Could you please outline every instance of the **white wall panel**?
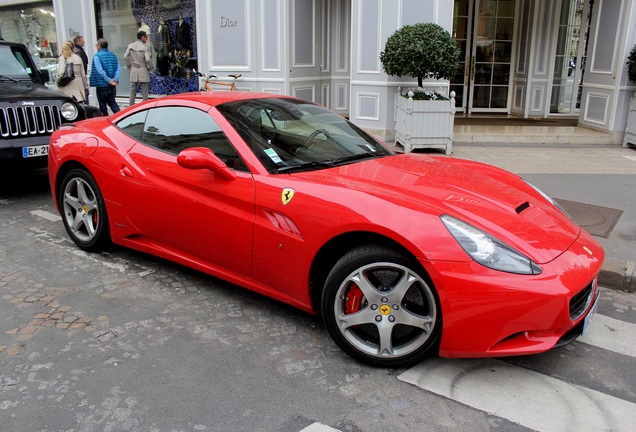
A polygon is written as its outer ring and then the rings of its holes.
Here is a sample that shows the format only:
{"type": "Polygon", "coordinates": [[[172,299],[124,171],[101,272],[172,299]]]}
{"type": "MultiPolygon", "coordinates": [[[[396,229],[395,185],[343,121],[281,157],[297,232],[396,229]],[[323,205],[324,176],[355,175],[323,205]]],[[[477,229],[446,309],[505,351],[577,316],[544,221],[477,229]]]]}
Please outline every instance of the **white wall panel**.
{"type": "Polygon", "coordinates": [[[250,43],[251,37],[250,32],[252,27],[251,22],[250,0],[231,1],[223,0],[212,0],[207,11],[207,20],[211,38],[211,42],[208,46],[208,57],[210,61],[210,70],[226,69],[243,70],[250,70],[250,43]]]}
{"type": "Polygon", "coordinates": [[[374,73],[379,73],[380,69],[379,54],[382,49],[380,42],[380,21],[382,16],[381,11],[381,0],[365,0],[360,3],[360,13],[358,18],[359,44],[357,48],[358,54],[358,63],[357,67],[359,72],[374,73]]]}
{"type": "Polygon", "coordinates": [[[256,38],[260,40],[261,66],[262,70],[274,72],[281,71],[282,67],[281,48],[281,43],[283,27],[281,20],[282,16],[281,5],[281,0],[260,0],[260,7],[261,13],[260,30],[261,34],[256,38]]]}

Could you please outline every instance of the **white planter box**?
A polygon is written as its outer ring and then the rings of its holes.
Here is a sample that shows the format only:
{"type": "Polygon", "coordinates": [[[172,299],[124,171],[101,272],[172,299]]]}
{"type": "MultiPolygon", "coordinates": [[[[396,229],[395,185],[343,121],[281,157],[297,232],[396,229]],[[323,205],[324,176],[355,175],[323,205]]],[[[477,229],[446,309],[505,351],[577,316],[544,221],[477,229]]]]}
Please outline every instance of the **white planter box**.
{"type": "Polygon", "coordinates": [[[624,139],[623,146],[626,147],[631,144],[632,145],[636,145],[636,95],[630,99],[630,107],[628,117],[628,121],[624,139]]]}
{"type": "Polygon", "coordinates": [[[395,142],[401,144],[406,152],[410,152],[414,149],[432,148],[443,149],[447,155],[452,153],[452,144],[455,109],[455,103],[454,92],[451,92],[451,100],[415,100],[396,94],[395,142]]]}

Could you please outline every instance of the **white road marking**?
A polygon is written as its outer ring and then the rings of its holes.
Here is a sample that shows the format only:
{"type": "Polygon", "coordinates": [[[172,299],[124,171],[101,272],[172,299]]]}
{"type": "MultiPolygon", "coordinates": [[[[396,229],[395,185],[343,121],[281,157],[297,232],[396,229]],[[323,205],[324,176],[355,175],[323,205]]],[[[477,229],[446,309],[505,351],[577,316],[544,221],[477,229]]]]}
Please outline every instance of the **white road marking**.
{"type": "Polygon", "coordinates": [[[35,210],[30,212],[33,215],[47,220],[53,222],[58,222],[62,221],[61,216],[53,213],[41,210],[35,210]]]}
{"type": "Polygon", "coordinates": [[[153,269],[137,264],[132,265],[129,261],[110,254],[105,252],[101,253],[88,253],[78,248],[70,239],[58,236],[40,228],[35,227],[31,227],[30,230],[36,238],[49,244],[56,246],[64,251],[81,257],[117,271],[121,273],[125,273],[130,271],[132,267],[137,267],[143,270],[137,273],[140,277],[144,277],[155,272],[153,269]]]}
{"type": "Polygon", "coordinates": [[[636,156],[627,155],[623,155],[623,157],[631,160],[636,161],[636,156]]]}
{"type": "Polygon", "coordinates": [[[577,340],[586,344],[594,346],[617,353],[629,356],[636,358],[636,325],[634,324],[614,319],[600,314],[597,314],[592,317],[592,321],[586,334],[577,340]]]}
{"type": "Polygon", "coordinates": [[[316,422],[301,430],[300,432],[340,432],[339,430],[335,429],[323,424],[316,422]]]}
{"type": "Polygon", "coordinates": [[[600,431],[632,431],[634,426],[634,413],[636,413],[636,404],[587,388],[567,383],[558,379],[495,359],[483,359],[463,360],[438,358],[427,360],[397,377],[403,381],[437,394],[541,432],[600,431]]]}

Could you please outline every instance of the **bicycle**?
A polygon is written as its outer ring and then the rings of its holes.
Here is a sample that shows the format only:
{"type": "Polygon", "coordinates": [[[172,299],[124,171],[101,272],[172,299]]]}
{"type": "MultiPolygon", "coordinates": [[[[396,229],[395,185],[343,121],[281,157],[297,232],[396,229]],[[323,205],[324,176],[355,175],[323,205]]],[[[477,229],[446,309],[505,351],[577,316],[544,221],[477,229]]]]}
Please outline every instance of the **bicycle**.
{"type": "Polygon", "coordinates": [[[214,86],[218,86],[229,87],[229,91],[237,91],[236,85],[236,80],[242,76],[242,74],[229,74],[228,77],[232,78],[232,82],[229,82],[217,80],[217,76],[213,74],[207,75],[198,71],[193,68],[193,72],[199,77],[199,91],[214,91],[214,86]]]}

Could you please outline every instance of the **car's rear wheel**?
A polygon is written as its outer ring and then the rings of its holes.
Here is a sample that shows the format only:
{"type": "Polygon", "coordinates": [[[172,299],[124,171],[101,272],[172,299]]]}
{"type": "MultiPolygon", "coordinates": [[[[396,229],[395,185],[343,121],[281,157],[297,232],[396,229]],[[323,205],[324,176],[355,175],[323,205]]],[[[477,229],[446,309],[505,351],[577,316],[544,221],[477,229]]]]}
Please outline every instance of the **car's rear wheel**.
{"type": "Polygon", "coordinates": [[[99,249],[110,242],[110,237],[106,209],[102,195],[95,180],[86,169],[73,169],[65,175],[60,188],[59,201],[61,207],[63,223],[70,237],[80,248],[91,251],[99,249]]]}
{"type": "Polygon", "coordinates": [[[427,281],[423,269],[412,259],[390,248],[373,245],[354,248],[342,257],[334,266],[326,281],[322,299],[322,314],[327,328],[335,342],[350,356],[370,365],[386,367],[399,367],[412,365],[437,352],[441,326],[441,311],[437,295],[431,283],[427,281]]]}

